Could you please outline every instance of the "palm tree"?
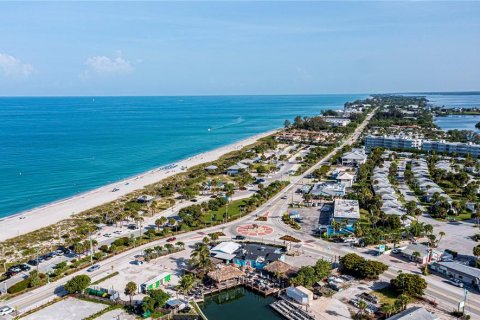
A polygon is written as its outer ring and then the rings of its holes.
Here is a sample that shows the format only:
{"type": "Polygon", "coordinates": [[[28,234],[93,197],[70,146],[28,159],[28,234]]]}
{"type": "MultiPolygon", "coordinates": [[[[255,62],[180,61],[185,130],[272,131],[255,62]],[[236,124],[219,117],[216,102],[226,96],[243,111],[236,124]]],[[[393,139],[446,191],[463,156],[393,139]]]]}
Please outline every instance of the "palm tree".
{"type": "Polygon", "coordinates": [[[419,258],[420,260],[421,255],[420,252],[416,251],[412,253],[412,258],[413,256],[417,265],[419,258]]]}
{"type": "Polygon", "coordinates": [[[184,249],[185,245],[185,244],[184,242],[178,241],[175,245],[181,249],[184,249]]]}
{"type": "Polygon", "coordinates": [[[136,294],[137,290],[137,285],[135,282],[131,281],[127,283],[124,291],[126,295],[128,295],[130,298],[130,305],[132,305],[132,299],[135,294],[136,294]]]}
{"type": "Polygon", "coordinates": [[[167,250],[170,254],[171,252],[172,251],[174,246],[170,243],[168,243],[164,246],[166,250],[167,248],[167,250]]]}
{"type": "Polygon", "coordinates": [[[219,236],[217,232],[215,232],[210,235],[210,239],[215,242],[216,241],[219,239],[219,236]]]}
{"type": "Polygon", "coordinates": [[[161,226],[163,226],[162,220],[160,219],[156,219],[154,223],[155,223],[156,226],[158,231],[159,231],[161,226]]]}
{"type": "Polygon", "coordinates": [[[394,305],[386,303],[381,306],[381,310],[385,315],[388,318],[396,311],[394,305]]]}
{"type": "Polygon", "coordinates": [[[442,231],[440,231],[439,234],[439,238],[436,244],[436,246],[437,248],[439,244],[442,238],[442,237],[446,235],[446,233],[442,231]]]}
{"type": "Polygon", "coordinates": [[[196,243],[195,247],[192,251],[190,256],[191,260],[191,264],[195,267],[203,271],[204,272],[209,270],[212,266],[212,262],[210,258],[210,251],[207,244],[200,242],[201,243],[196,243]]]}
{"type": "Polygon", "coordinates": [[[181,278],[179,283],[177,287],[181,293],[182,292],[184,295],[189,291],[190,291],[193,286],[195,280],[192,274],[186,274],[181,278]]]}
{"type": "Polygon", "coordinates": [[[357,314],[357,319],[362,319],[363,314],[368,305],[364,300],[360,299],[358,303],[358,307],[359,311],[357,314]]]}

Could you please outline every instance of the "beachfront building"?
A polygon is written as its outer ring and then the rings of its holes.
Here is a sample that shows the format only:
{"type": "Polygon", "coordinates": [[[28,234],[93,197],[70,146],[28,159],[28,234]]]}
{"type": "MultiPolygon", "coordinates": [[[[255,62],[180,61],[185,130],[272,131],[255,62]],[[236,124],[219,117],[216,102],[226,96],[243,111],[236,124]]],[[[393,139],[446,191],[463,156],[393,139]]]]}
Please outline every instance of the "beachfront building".
{"type": "Polygon", "coordinates": [[[330,117],[326,116],[322,118],[326,121],[326,122],[331,124],[334,127],[344,127],[350,124],[351,120],[347,118],[341,117],[330,117]]]}
{"type": "Polygon", "coordinates": [[[215,257],[214,258],[222,260],[228,263],[229,263],[234,259],[236,255],[235,254],[236,251],[241,248],[241,244],[235,242],[229,241],[225,241],[227,242],[222,242],[217,245],[210,250],[211,256],[215,257]]]}
{"type": "Polygon", "coordinates": [[[350,151],[351,152],[346,152],[346,153],[342,155],[341,160],[343,166],[345,166],[358,167],[366,162],[367,158],[367,156],[364,149],[362,148],[355,148],[350,151]]]}
{"type": "Polygon", "coordinates": [[[236,163],[238,164],[233,165],[228,168],[227,169],[226,174],[232,176],[238,175],[239,174],[244,171],[247,171],[248,167],[247,165],[240,163],[236,163]]]}
{"type": "Polygon", "coordinates": [[[449,278],[457,279],[467,284],[472,285],[477,288],[480,286],[480,269],[472,267],[466,265],[451,261],[439,261],[430,265],[431,269],[449,278]]]}
{"type": "Polygon", "coordinates": [[[422,264],[431,263],[431,262],[440,260],[442,253],[434,249],[428,247],[422,244],[417,243],[413,243],[408,245],[405,249],[402,250],[402,255],[409,260],[422,264]],[[415,254],[418,253],[418,257],[417,254],[415,254]]]}
{"type": "Polygon", "coordinates": [[[210,165],[206,167],[205,166],[205,171],[210,172],[214,172],[219,169],[218,168],[218,167],[214,165],[210,165]]]}
{"type": "Polygon", "coordinates": [[[346,192],[345,191],[346,187],[344,184],[338,183],[325,182],[321,183],[318,183],[314,184],[313,188],[311,189],[310,194],[315,197],[325,197],[332,198],[341,197],[345,196],[346,192]]]}
{"type": "Polygon", "coordinates": [[[403,150],[420,149],[422,145],[422,139],[411,137],[413,136],[399,135],[394,136],[382,135],[368,135],[365,139],[365,148],[367,152],[368,152],[375,148],[379,148],[396,149],[403,150]]]}
{"type": "Polygon", "coordinates": [[[437,316],[431,313],[422,307],[416,306],[407,309],[399,313],[398,313],[391,317],[387,318],[387,320],[439,320],[441,319],[437,316]]]}
{"type": "Polygon", "coordinates": [[[149,203],[153,201],[154,199],[154,197],[150,195],[142,195],[137,198],[137,202],[142,203],[149,203]]]}
{"type": "Polygon", "coordinates": [[[438,141],[428,140],[424,140],[422,146],[422,150],[428,152],[442,153],[453,154],[453,153],[461,155],[465,155],[469,154],[475,157],[480,157],[480,145],[471,143],[449,142],[442,140],[438,141]]]}

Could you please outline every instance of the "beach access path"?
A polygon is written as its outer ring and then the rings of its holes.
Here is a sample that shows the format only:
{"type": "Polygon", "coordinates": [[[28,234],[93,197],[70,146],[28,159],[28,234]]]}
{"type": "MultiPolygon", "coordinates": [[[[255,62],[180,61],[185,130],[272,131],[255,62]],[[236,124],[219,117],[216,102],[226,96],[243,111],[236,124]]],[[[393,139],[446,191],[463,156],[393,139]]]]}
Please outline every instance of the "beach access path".
{"type": "Polygon", "coordinates": [[[4,241],[8,239],[46,227],[68,218],[76,214],[115,200],[132,192],[143,188],[148,185],[158,182],[166,178],[185,171],[189,168],[200,164],[217,160],[221,156],[230,152],[239,150],[246,146],[254,143],[259,139],[270,135],[276,132],[277,130],[267,132],[255,135],[243,140],[203,153],[188,158],[175,163],[176,166],[167,165],[151,170],[130,178],[107,185],[82,194],[58,201],[4,218],[0,220],[0,241],[4,241]],[[114,189],[119,189],[113,193],[114,189]]]}

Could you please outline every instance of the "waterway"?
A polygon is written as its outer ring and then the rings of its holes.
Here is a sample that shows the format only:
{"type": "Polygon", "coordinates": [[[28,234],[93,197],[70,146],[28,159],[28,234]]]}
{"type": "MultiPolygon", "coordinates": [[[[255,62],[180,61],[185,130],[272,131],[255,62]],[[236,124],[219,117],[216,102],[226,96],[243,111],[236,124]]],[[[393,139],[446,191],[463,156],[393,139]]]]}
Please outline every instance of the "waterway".
{"type": "Polygon", "coordinates": [[[447,131],[456,129],[461,130],[471,130],[476,132],[480,132],[475,126],[480,120],[480,115],[447,115],[449,116],[436,117],[434,123],[438,126],[443,130],[447,131]]]}
{"type": "Polygon", "coordinates": [[[200,305],[202,311],[209,320],[267,320],[284,319],[280,315],[273,310],[269,305],[277,299],[273,296],[265,297],[256,294],[242,287],[227,290],[217,294],[206,297],[204,303],[200,305]]]}

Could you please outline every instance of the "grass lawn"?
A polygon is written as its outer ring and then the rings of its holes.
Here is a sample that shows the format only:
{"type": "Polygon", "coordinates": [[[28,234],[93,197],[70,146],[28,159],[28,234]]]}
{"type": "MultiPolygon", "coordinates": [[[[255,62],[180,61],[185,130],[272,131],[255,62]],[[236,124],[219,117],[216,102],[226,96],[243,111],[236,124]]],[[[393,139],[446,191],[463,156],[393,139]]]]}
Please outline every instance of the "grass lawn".
{"type": "Polygon", "coordinates": [[[386,287],[382,289],[374,290],[372,293],[377,296],[380,300],[381,305],[382,304],[386,303],[389,304],[393,304],[398,295],[400,295],[389,287],[386,287]]]}
{"type": "MultiPolygon", "coordinates": [[[[203,215],[202,218],[203,222],[207,223],[211,223],[213,219],[213,221],[220,221],[224,218],[225,210],[225,205],[218,210],[209,212],[209,213],[203,215]]],[[[241,199],[230,202],[228,205],[228,213],[229,219],[235,218],[240,215],[240,207],[244,205],[245,205],[245,200],[241,199]]]]}

